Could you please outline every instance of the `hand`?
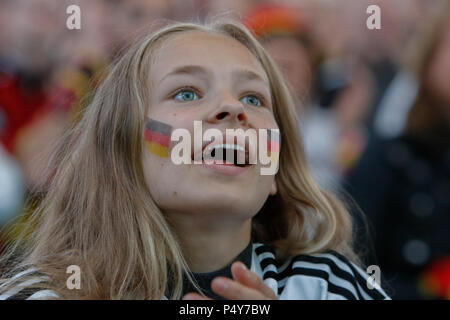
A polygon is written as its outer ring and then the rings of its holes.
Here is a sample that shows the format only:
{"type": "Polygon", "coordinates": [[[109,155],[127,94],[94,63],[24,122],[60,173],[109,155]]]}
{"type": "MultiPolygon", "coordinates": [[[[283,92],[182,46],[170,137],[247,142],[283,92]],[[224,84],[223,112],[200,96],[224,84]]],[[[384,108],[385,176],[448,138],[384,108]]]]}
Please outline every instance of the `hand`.
{"type": "MultiPolygon", "coordinates": [[[[250,270],[241,262],[234,262],[231,267],[231,272],[234,280],[223,277],[217,277],[212,281],[211,286],[212,290],[217,294],[229,300],[276,300],[277,296],[270,287],[267,286],[259,276],[250,270]]],[[[212,300],[211,298],[202,296],[201,294],[190,292],[183,297],[183,300],[212,300]]]]}

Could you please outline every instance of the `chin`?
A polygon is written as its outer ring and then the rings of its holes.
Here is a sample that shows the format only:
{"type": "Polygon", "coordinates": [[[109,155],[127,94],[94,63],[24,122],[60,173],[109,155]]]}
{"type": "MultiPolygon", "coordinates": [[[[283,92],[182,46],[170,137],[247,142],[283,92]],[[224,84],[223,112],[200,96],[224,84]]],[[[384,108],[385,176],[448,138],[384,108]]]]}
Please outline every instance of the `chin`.
{"type": "Polygon", "coordinates": [[[211,194],[211,192],[198,200],[202,207],[218,213],[230,214],[231,213],[251,217],[257,213],[261,208],[269,195],[264,196],[260,194],[253,194],[244,190],[235,191],[237,190],[228,190],[225,192],[211,194]]]}

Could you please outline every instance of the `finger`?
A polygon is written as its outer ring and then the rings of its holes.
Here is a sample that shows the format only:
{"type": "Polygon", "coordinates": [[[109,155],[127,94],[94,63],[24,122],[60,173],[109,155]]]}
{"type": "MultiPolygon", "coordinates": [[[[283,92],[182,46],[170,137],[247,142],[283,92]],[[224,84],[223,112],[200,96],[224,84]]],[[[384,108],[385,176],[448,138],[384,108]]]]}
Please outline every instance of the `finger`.
{"type": "Polygon", "coordinates": [[[209,297],[203,296],[197,293],[192,292],[187,294],[181,299],[184,300],[214,300],[210,298],[209,297]]]}
{"type": "Polygon", "coordinates": [[[231,267],[231,271],[234,279],[245,286],[252,288],[260,292],[266,296],[271,299],[278,299],[274,291],[264,283],[263,279],[255,273],[247,268],[242,262],[235,262],[231,267]]]}
{"type": "Polygon", "coordinates": [[[252,288],[247,287],[244,285],[236,281],[223,277],[216,277],[212,282],[211,287],[214,292],[219,295],[226,299],[233,300],[265,300],[270,299],[262,293],[252,288]]]}

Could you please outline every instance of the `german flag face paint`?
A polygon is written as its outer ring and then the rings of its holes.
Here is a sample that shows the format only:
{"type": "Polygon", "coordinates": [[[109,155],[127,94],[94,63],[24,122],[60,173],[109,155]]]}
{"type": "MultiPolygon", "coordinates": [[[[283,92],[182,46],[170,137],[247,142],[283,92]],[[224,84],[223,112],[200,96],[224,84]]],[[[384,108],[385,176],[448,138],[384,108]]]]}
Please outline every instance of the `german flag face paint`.
{"type": "Polygon", "coordinates": [[[172,130],[172,126],[162,122],[152,119],[148,118],[146,124],[144,135],[145,139],[145,144],[148,151],[154,154],[163,158],[169,158],[169,152],[170,138],[172,130]]]}
{"type": "Polygon", "coordinates": [[[278,162],[279,158],[280,146],[280,135],[278,130],[267,129],[267,138],[268,144],[267,149],[268,155],[270,158],[271,162],[278,162]]]}

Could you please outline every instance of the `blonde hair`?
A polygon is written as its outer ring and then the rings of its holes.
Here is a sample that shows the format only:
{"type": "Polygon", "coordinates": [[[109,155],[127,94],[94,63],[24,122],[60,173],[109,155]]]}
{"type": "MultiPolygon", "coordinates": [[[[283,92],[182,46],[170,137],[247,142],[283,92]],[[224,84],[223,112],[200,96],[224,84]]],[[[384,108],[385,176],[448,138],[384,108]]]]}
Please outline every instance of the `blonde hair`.
{"type": "Polygon", "coordinates": [[[26,246],[14,245],[9,251],[10,261],[23,248],[23,253],[9,275],[29,267],[34,268],[52,280],[44,286],[55,291],[61,298],[86,299],[162,299],[169,283],[173,289],[168,298],[181,298],[183,277],[189,272],[176,236],[152,198],[145,181],[141,160],[144,151],[142,135],[149,98],[148,81],[154,53],[162,42],[173,35],[193,31],[210,32],[229,36],[246,46],[257,58],[267,73],[271,85],[275,119],[279,125],[281,136],[280,169],[276,176],[278,194],[269,198],[263,208],[253,219],[253,240],[274,246],[279,257],[296,254],[321,252],[332,249],[340,252],[353,260],[357,260],[351,248],[351,218],[343,204],[334,196],[320,189],[312,178],[307,166],[300,135],[296,110],[284,80],[272,60],[258,42],[244,26],[234,22],[217,22],[209,24],[177,23],[163,27],[133,45],[113,66],[104,82],[100,86],[79,123],[73,125],[59,144],[53,161],[55,170],[49,179],[48,192],[33,214],[30,224],[36,229],[27,236],[26,246]],[[80,290],[67,290],[66,285],[66,267],[74,264],[81,267],[82,281],[80,290]]]}

